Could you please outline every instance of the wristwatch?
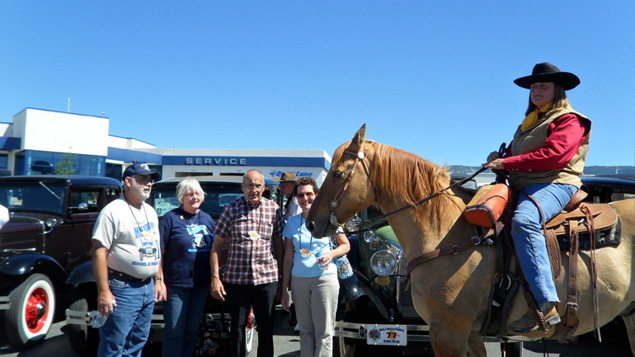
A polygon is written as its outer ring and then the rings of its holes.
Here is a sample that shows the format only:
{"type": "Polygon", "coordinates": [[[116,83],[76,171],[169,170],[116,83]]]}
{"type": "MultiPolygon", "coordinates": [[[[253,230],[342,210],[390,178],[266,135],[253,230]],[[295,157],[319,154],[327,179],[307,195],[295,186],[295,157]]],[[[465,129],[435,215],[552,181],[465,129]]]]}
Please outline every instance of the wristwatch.
{"type": "Polygon", "coordinates": [[[154,277],[154,279],[153,277],[154,281],[161,280],[163,279],[160,277],[154,277]]]}

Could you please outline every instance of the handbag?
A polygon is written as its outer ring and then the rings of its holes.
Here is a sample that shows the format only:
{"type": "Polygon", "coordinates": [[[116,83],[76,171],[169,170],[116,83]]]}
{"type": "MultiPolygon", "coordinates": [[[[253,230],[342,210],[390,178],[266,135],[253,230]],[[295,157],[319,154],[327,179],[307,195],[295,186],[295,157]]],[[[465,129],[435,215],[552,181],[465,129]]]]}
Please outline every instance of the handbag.
{"type": "MultiPolygon", "coordinates": [[[[352,276],[353,275],[353,271],[349,261],[346,254],[339,257],[333,258],[333,262],[334,262],[337,268],[337,270],[338,278],[342,280],[346,279],[352,276]]],[[[335,246],[332,241],[331,244],[333,248],[335,246]]]]}

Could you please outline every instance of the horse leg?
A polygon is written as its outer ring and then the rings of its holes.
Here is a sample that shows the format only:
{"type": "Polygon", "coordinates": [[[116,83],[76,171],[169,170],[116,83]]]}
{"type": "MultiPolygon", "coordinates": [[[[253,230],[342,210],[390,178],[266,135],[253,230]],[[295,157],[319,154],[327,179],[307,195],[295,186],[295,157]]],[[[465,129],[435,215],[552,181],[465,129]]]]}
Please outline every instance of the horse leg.
{"type": "Polygon", "coordinates": [[[457,326],[451,326],[445,320],[442,326],[430,323],[430,337],[431,343],[435,356],[461,357],[470,356],[486,356],[486,350],[482,338],[476,334],[472,337],[470,331],[457,326]],[[480,342],[481,347],[478,346],[480,342]]]}
{"type": "Polygon", "coordinates": [[[628,336],[631,349],[631,353],[635,356],[635,313],[632,314],[628,316],[622,316],[623,319],[625,324],[628,336]]]}
{"type": "Polygon", "coordinates": [[[462,357],[466,357],[467,343],[467,335],[464,339],[460,339],[458,334],[452,332],[452,330],[447,328],[434,328],[431,323],[430,330],[430,340],[435,356],[462,357]]]}
{"type": "Polygon", "coordinates": [[[469,336],[468,340],[467,351],[467,356],[486,356],[487,354],[483,338],[478,332],[472,332],[469,336]]]}

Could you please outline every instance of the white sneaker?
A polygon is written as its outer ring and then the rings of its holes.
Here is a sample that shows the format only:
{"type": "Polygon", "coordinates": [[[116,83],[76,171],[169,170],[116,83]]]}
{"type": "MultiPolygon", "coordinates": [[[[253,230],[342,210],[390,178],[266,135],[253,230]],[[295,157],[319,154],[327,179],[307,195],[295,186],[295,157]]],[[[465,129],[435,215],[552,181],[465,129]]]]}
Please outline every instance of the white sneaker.
{"type": "Polygon", "coordinates": [[[294,332],[299,332],[300,330],[299,324],[296,324],[295,328],[294,326],[294,332]]]}

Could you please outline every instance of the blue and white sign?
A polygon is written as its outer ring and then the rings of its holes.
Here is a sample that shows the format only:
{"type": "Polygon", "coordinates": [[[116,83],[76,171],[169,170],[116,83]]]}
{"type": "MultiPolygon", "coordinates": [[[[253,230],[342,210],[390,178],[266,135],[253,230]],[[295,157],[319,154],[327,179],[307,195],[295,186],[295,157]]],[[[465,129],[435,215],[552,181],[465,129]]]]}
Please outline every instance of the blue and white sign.
{"type": "MultiPolygon", "coordinates": [[[[297,171],[291,171],[295,173],[296,177],[296,179],[299,179],[303,177],[313,177],[313,173],[304,171],[305,172],[297,171]]],[[[269,173],[273,179],[279,179],[284,171],[280,170],[274,170],[269,173]]]]}

